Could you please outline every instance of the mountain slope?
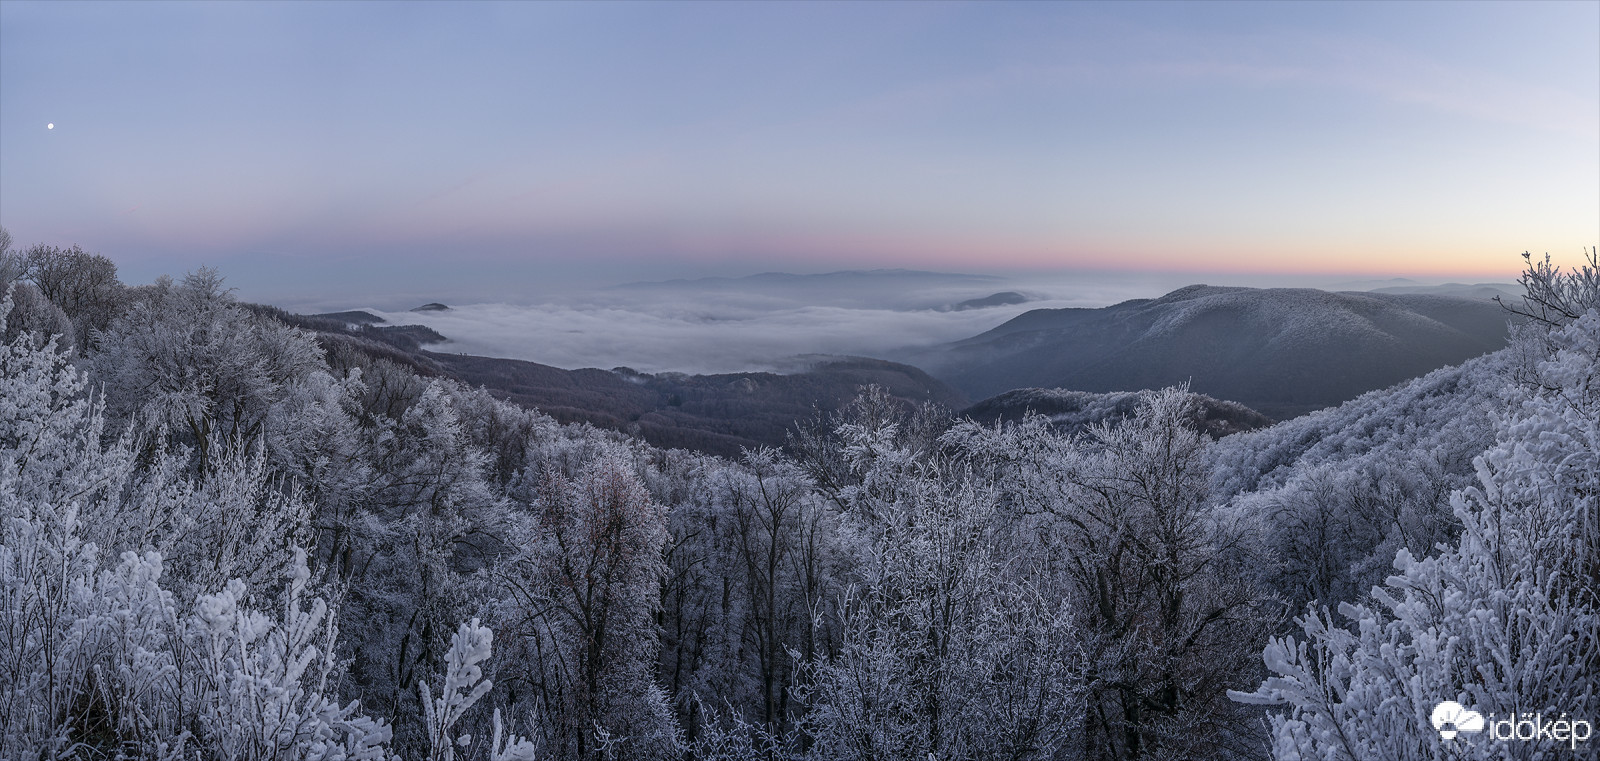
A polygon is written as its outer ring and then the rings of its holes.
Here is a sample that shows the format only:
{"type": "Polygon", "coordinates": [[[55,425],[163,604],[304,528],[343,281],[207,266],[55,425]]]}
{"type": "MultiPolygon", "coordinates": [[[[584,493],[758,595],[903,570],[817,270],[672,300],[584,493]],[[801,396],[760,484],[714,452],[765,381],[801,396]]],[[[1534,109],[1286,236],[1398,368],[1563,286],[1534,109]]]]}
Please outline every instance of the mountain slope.
{"type": "Polygon", "coordinates": [[[1056,387],[1095,392],[1150,389],[1188,381],[1195,392],[1235,401],[1280,420],[1340,402],[1503,347],[1506,337],[1506,314],[1494,303],[1433,295],[1331,292],[1308,289],[1255,289],[1194,285],[1152,300],[1135,300],[1099,309],[1044,309],[1030,311],[986,333],[952,344],[900,353],[891,358],[916,365],[975,399],[1025,387],[1056,387]]]}
{"type": "Polygon", "coordinates": [[[1505,390],[1514,376],[1517,357],[1508,349],[1482,356],[1267,428],[1222,438],[1209,450],[1212,466],[1211,495],[1223,513],[1250,525],[1264,552],[1253,572],[1279,592],[1290,610],[1302,610],[1309,602],[1336,608],[1340,602],[1357,600],[1392,574],[1397,551],[1405,547],[1418,558],[1433,553],[1438,545],[1454,541],[1461,524],[1450,505],[1453,492],[1478,483],[1473,459],[1495,442],[1497,414],[1505,409],[1505,390]]]}
{"type": "Polygon", "coordinates": [[[1362,395],[1350,401],[1271,426],[1224,439],[1213,448],[1213,494],[1220,498],[1277,491],[1321,467],[1348,472],[1367,467],[1394,467],[1406,460],[1438,460],[1448,471],[1465,476],[1472,473],[1471,458],[1492,444],[1494,432],[1493,412],[1500,408],[1500,394],[1512,375],[1514,356],[1508,351],[1499,351],[1362,395]]]}
{"type": "Polygon", "coordinates": [[[622,368],[610,371],[595,369],[566,370],[525,361],[428,352],[421,354],[452,376],[487,389],[497,397],[540,410],[562,422],[587,422],[600,427],[633,432],[657,447],[690,449],[737,458],[741,448],[783,445],[788,429],[818,413],[838,409],[855,398],[863,385],[878,384],[893,396],[916,404],[928,400],[956,410],[966,403],[961,396],[916,368],[875,359],[836,357],[820,360],[802,372],[787,374],[756,372],[711,375],[645,374],[622,368]]]}

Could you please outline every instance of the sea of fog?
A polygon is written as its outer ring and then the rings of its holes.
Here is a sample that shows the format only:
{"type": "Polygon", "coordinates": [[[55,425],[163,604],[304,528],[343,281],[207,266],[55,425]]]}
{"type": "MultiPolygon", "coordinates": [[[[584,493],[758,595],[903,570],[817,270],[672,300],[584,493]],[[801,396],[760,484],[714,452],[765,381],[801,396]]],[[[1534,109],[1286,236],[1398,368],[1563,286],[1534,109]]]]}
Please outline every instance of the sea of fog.
{"type": "Polygon", "coordinates": [[[804,365],[806,355],[850,355],[891,358],[898,349],[950,342],[977,335],[1031,309],[1104,306],[1134,298],[1152,298],[1196,280],[1179,276],[1125,275],[1016,278],[895,271],[876,271],[805,275],[765,275],[631,284],[572,294],[528,304],[492,303],[451,304],[447,311],[395,311],[366,308],[392,325],[423,324],[451,339],[428,350],[526,360],[568,369],[629,367],[644,372],[722,373],[755,370],[792,371],[804,365]],[[960,309],[961,302],[1005,292],[1020,293],[1029,300],[1021,304],[960,309]]]}

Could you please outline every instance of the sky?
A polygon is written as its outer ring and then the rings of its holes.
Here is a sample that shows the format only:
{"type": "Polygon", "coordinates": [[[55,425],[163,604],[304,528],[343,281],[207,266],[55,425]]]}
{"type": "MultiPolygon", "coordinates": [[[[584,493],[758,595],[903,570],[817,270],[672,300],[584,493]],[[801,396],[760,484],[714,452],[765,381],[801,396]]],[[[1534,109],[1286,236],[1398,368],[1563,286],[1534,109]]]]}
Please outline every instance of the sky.
{"type": "Polygon", "coordinates": [[[275,303],[396,304],[405,298],[530,302],[574,288],[673,277],[890,268],[1028,276],[1082,271],[1228,278],[1390,277],[1470,281],[1514,279],[1524,249],[1572,263],[1600,240],[1600,2],[895,3],[42,2],[0,0],[0,221],[21,244],[79,245],[114,258],[129,282],[216,265],[243,296],[275,303]]]}

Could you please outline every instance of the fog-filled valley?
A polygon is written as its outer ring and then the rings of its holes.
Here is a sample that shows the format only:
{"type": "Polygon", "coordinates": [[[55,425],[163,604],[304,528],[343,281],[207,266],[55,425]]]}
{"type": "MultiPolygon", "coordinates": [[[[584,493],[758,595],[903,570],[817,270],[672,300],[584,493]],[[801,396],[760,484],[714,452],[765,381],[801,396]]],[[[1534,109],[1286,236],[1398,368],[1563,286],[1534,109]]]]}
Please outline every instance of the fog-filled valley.
{"type": "MultiPolygon", "coordinates": [[[[791,338],[767,344],[790,366],[749,367],[749,345],[731,348],[723,374],[652,371],[670,352],[612,371],[474,355],[464,338],[498,313],[442,303],[405,313],[352,309],[309,316],[238,300],[213,269],[131,286],[105,256],[41,245],[0,249],[0,507],[0,756],[9,758],[604,759],[1386,759],[1578,757],[1592,749],[1583,717],[1600,717],[1600,271],[1592,254],[1574,270],[1531,258],[1513,297],[1194,287],[1102,308],[1058,309],[1036,292],[962,305],[1009,288],[926,273],[845,273],[823,284],[835,303],[794,308],[797,276],[627,286],[616,299],[681,304],[723,294],[683,322],[713,326],[685,341],[736,342],[709,316],[742,307],[752,336],[814,308],[869,311],[884,354],[956,359],[936,371],[791,338]],[[1450,746],[1428,719],[1444,699],[1496,716],[1535,712],[1569,715],[1563,740],[1450,746]],[[1308,403],[1281,419],[1217,391],[1262,381],[1308,403]],[[925,280],[927,290],[848,284],[877,278],[925,280]]],[[[671,342],[667,325],[605,349],[671,342]]],[[[541,329],[534,309],[504,330],[541,329]]]]}
{"type": "MultiPolygon", "coordinates": [[[[529,361],[566,369],[628,367],[642,372],[717,373],[792,370],[810,355],[852,355],[892,359],[926,355],[933,348],[972,338],[1034,309],[1103,308],[1135,299],[1152,299],[1195,283],[1198,275],[1093,273],[994,276],[901,270],[862,270],[810,275],[776,273],[742,277],[630,283],[546,297],[529,303],[447,303],[447,310],[416,310],[426,299],[384,309],[353,301],[286,301],[292,311],[320,314],[359,311],[381,318],[386,325],[424,325],[448,340],[437,351],[529,361]]],[[[1274,278],[1225,277],[1264,287],[1313,284],[1322,290],[1388,292],[1455,297],[1490,305],[1493,295],[1515,292],[1515,284],[1461,284],[1427,285],[1403,279],[1360,281],[1327,277],[1274,278]]]]}
{"type": "Polygon", "coordinates": [[[743,277],[631,283],[586,290],[533,303],[450,304],[447,311],[378,310],[359,303],[318,302],[342,310],[366,311],[392,324],[424,324],[451,340],[439,350],[538,362],[567,369],[628,367],[644,372],[718,373],[793,369],[798,358],[811,354],[882,356],[905,347],[938,344],[971,337],[1035,306],[1101,306],[1164,287],[1163,280],[1125,277],[1022,278],[897,270],[875,270],[806,275],[775,273],[743,277]]]}

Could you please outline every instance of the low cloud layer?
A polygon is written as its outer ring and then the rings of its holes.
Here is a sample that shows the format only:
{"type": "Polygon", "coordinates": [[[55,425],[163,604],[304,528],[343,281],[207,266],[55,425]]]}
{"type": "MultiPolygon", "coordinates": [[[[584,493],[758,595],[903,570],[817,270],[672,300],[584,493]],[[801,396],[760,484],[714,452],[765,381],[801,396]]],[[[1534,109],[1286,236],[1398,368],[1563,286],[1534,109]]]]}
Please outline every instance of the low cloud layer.
{"type": "Polygon", "coordinates": [[[497,303],[458,305],[442,312],[399,312],[370,310],[392,324],[426,324],[452,340],[428,347],[436,351],[520,359],[566,368],[627,366],[645,372],[719,373],[752,370],[793,371],[807,354],[889,355],[900,348],[959,340],[986,331],[1031,308],[1098,307],[1127,299],[1160,295],[1168,286],[1147,281],[1090,282],[1084,279],[1050,282],[952,276],[926,277],[926,273],[873,273],[871,279],[824,276],[776,276],[770,279],[714,280],[632,285],[593,292],[558,301],[526,305],[497,303]],[[1027,304],[948,312],[948,306],[1001,291],[1019,291],[1032,299],[1027,304]]]}

